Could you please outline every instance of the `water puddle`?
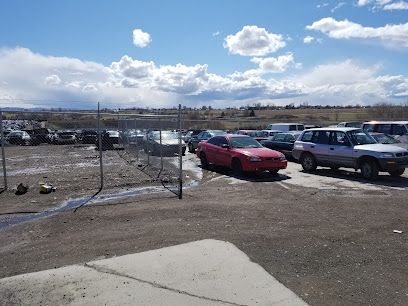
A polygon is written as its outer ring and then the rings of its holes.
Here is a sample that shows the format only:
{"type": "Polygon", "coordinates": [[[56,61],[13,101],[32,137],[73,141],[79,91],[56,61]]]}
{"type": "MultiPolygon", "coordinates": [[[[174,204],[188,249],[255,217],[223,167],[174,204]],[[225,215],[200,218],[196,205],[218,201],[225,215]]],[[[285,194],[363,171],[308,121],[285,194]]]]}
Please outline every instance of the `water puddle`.
{"type": "MultiPolygon", "coordinates": [[[[150,186],[148,187],[141,187],[119,192],[102,194],[92,198],[88,196],[74,199],[70,199],[64,202],[61,206],[52,208],[43,212],[35,213],[29,213],[21,215],[6,215],[0,216],[0,231],[14,225],[49,217],[58,213],[73,210],[82,205],[86,206],[97,203],[101,203],[110,201],[123,199],[129,197],[146,194],[158,193],[167,191],[171,189],[160,186],[150,186]]],[[[184,189],[194,187],[198,185],[198,181],[192,181],[182,187],[184,189]]]]}

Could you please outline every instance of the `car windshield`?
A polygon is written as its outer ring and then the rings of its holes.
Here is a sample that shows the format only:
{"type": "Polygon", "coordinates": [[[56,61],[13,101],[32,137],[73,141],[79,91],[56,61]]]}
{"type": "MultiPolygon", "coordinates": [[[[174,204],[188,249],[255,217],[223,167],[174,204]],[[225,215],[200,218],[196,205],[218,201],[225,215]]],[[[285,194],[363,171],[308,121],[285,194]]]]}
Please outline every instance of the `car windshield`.
{"type": "Polygon", "coordinates": [[[249,131],[247,135],[251,137],[263,137],[265,136],[263,132],[261,131],[251,131],[250,133],[249,131]]]}
{"type": "Polygon", "coordinates": [[[215,135],[222,135],[227,133],[221,130],[213,130],[209,132],[211,133],[210,134],[214,136],[215,135]]]}
{"type": "Polygon", "coordinates": [[[354,130],[347,132],[347,133],[351,140],[353,144],[353,145],[357,145],[374,144],[378,142],[371,136],[364,131],[360,130],[354,130]]]}
{"type": "MultiPolygon", "coordinates": [[[[165,140],[178,139],[178,133],[168,132],[162,132],[161,134],[162,140],[165,139],[165,140]]],[[[153,139],[156,140],[160,140],[160,133],[158,132],[153,134],[153,139]]]]}
{"type": "Polygon", "coordinates": [[[255,148],[262,147],[262,145],[251,137],[231,137],[230,139],[231,147],[236,148],[255,148]]]}
{"type": "Polygon", "coordinates": [[[371,135],[378,143],[387,144],[392,144],[399,143],[401,142],[391,136],[384,134],[378,134],[376,135],[371,135]]]}

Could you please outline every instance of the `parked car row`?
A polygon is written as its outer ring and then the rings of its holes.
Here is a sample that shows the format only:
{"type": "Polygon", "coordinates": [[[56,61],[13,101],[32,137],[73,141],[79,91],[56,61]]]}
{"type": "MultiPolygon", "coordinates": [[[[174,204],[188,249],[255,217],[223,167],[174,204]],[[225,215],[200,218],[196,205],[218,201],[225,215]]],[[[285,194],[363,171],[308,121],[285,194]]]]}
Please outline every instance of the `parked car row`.
{"type": "MultiPolygon", "coordinates": [[[[89,129],[79,130],[61,130],[53,131],[49,129],[34,129],[32,130],[8,130],[4,131],[5,140],[10,144],[17,145],[38,145],[45,143],[58,145],[65,144],[75,144],[77,143],[98,145],[98,131],[89,129]]],[[[119,134],[117,131],[103,130],[102,135],[103,142],[109,146],[118,143],[119,134]]]]}
{"type": "MultiPolygon", "coordinates": [[[[363,177],[367,179],[375,179],[380,172],[387,172],[394,177],[402,176],[408,164],[408,144],[401,141],[406,134],[408,122],[381,123],[375,122],[360,124],[361,128],[347,127],[347,122],[335,127],[303,129],[297,124],[283,128],[287,132],[279,131],[267,139],[256,139],[260,134],[256,131],[242,130],[227,134],[225,131],[202,130],[196,137],[192,137],[188,142],[189,152],[195,152],[203,167],[207,167],[212,164],[228,167],[237,173],[267,170],[274,173],[284,168],[282,164],[272,163],[279,155],[283,162],[291,158],[299,162],[305,172],[314,171],[318,166],[329,167],[336,170],[342,167],[360,170],[363,177]],[[396,133],[401,137],[394,137],[386,133],[377,132],[385,129],[390,124],[391,128],[386,131],[396,133]]],[[[278,127],[270,125],[271,129],[278,127]]]]}

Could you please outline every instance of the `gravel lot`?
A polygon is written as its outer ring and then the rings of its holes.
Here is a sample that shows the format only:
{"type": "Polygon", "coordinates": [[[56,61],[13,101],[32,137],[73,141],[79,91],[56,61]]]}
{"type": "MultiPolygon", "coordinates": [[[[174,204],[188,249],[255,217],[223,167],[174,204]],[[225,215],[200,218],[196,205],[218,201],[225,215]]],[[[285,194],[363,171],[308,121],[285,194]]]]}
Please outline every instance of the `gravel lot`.
{"type": "MultiPolygon", "coordinates": [[[[234,244],[286,286],[311,305],[347,305],[351,304],[388,305],[408,305],[408,221],[407,200],[408,175],[396,179],[384,174],[375,182],[365,182],[353,171],[334,171],[321,168],[312,174],[302,173],[300,165],[292,163],[276,177],[266,174],[241,178],[232,177],[227,169],[202,170],[194,155],[187,154],[184,164],[186,178],[194,184],[184,190],[184,200],[179,200],[170,192],[148,193],[137,196],[98,200],[75,212],[67,211],[31,222],[0,229],[0,277],[4,277],[103,258],[149,250],[207,238],[223,240],[234,244]],[[402,230],[403,234],[396,234],[393,230],[402,230]]],[[[64,159],[64,166],[26,176],[26,181],[35,187],[44,176],[59,188],[54,194],[40,195],[34,187],[26,195],[17,196],[7,191],[0,194],[0,219],[23,211],[47,209],[63,202],[66,198],[91,194],[97,187],[94,167],[86,166],[78,170],[64,159]],[[85,186],[83,190],[77,186],[85,186]]],[[[117,157],[117,152],[106,152],[107,160],[111,155],[112,168],[106,171],[110,190],[119,191],[153,184],[151,178],[117,157]]],[[[94,162],[95,151],[81,148],[85,165],[94,162]]],[[[70,156],[69,146],[57,146],[55,156],[70,156]]],[[[31,155],[38,154],[39,147],[27,147],[27,158],[14,163],[26,162],[31,155]]],[[[22,178],[18,172],[11,183],[16,184],[22,178]]]]}

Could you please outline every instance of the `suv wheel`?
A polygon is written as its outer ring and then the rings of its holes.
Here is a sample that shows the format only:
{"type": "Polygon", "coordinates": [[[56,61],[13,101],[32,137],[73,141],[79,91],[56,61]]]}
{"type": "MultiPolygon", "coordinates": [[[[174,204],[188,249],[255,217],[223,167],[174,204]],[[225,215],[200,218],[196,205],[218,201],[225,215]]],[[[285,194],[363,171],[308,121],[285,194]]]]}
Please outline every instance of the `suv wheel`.
{"type": "Polygon", "coordinates": [[[366,179],[374,179],[378,176],[379,170],[379,168],[375,161],[366,160],[368,161],[363,161],[360,166],[362,176],[366,179]]]}
{"type": "Polygon", "coordinates": [[[192,144],[190,142],[188,145],[188,150],[190,153],[194,153],[195,151],[192,144]]]}
{"type": "Polygon", "coordinates": [[[402,169],[392,170],[394,171],[389,171],[389,174],[393,177],[398,177],[402,175],[404,173],[405,169],[406,168],[400,168],[402,169]]]}
{"type": "Polygon", "coordinates": [[[316,160],[315,159],[312,154],[308,153],[304,153],[301,157],[300,162],[302,166],[303,169],[307,172],[313,171],[316,170],[317,166],[316,160]]]}

